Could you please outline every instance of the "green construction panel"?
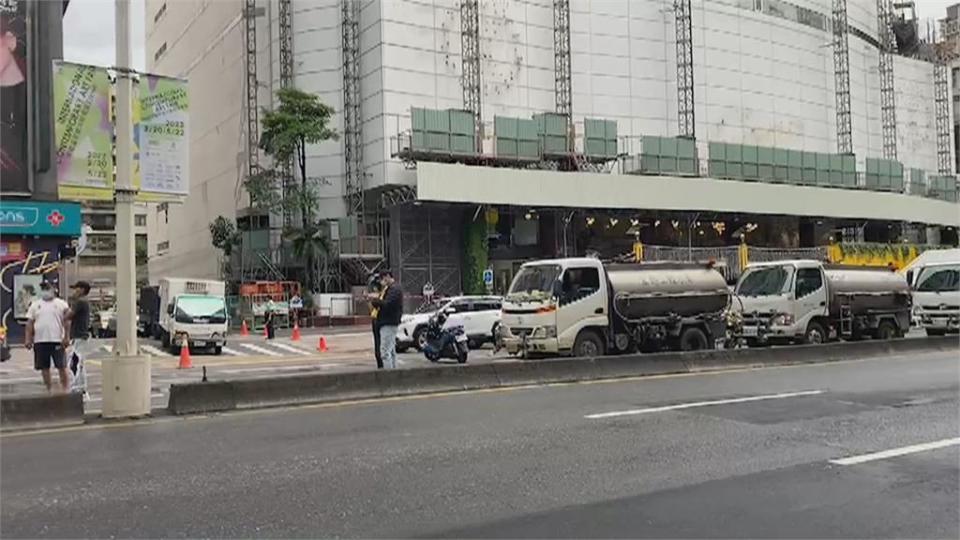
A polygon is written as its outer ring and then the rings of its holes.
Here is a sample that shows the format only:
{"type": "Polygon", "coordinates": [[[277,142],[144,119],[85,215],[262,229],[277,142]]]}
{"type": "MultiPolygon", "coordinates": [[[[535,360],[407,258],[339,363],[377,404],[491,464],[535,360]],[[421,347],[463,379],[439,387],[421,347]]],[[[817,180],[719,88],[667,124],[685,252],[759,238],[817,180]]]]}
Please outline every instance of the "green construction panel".
{"type": "Polygon", "coordinates": [[[474,136],[470,135],[463,135],[453,134],[450,138],[451,153],[464,155],[465,154],[474,154],[477,152],[476,147],[476,141],[474,136]]]}
{"type": "Polygon", "coordinates": [[[890,176],[892,172],[892,162],[889,160],[880,160],[879,163],[879,171],[878,171],[881,176],[890,176]]]}
{"type": "Polygon", "coordinates": [[[884,175],[878,175],[878,188],[882,190],[890,190],[891,186],[892,177],[884,175]]]}
{"type": "Polygon", "coordinates": [[[817,153],[817,169],[829,171],[831,167],[831,155],[826,153],[817,153]]]}
{"type": "Polygon", "coordinates": [[[843,172],[843,156],[838,154],[831,154],[830,157],[830,170],[832,171],[843,172]]]}
{"type": "Polygon", "coordinates": [[[604,139],[606,130],[604,120],[588,118],[584,118],[584,137],[588,139],[604,139]]]}
{"type": "Polygon", "coordinates": [[[890,161],[890,167],[891,175],[897,177],[902,177],[904,172],[904,168],[901,162],[895,161],[890,161]]]}
{"type": "Polygon", "coordinates": [[[641,171],[651,173],[659,174],[660,170],[660,157],[653,155],[641,155],[641,171]]]}
{"type": "Polygon", "coordinates": [[[802,152],[802,165],[804,169],[817,169],[817,154],[810,152],[802,152]]]}
{"type": "Polygon", "coordinates": [[[419,108],[411,108],[412,124],[412,131],[426,131],[426,113],[425,109],[419,108]]]}
{"type": "Polygon", "coordinates": [[[647,135],[642,137],[641,141],[642,147],[642,153],[648,155],[661,155],[661,138],[657,136],[651,136],[647,135]]]}
{"type": "Polygon", "coordinates": [[[803,171],[801,183],[804,185],[816,185],[817,181],[817,170],[814,168],[805,168],[801,171],[803,171]]]}
{"type": "Polygon", "coordinates": [[[618,146],[618,141],[615,139],[611,140],[609,139],[605,141],[606,147],[606,155],[611,156],[615,156],[619,155],[618,146]]]}
{"type": "Polygon", "coordinates": [[[853,155],[842,155],[841,158],[842,166],[841,170],[845,173],[856,173],[856,157],[853,155]]]}
{"type": "Polygon", "coordinates": [[[865,160],[866,170],[867,175],[874,175],[878,174],[880,169],[879,166],[879,160],[872,158],[868,158],[865,160]]]}
{"type": "Polygon", "coordinates": [[[660,173],[670,174],[678,172],[678,159],[670,157],[663,157],[662,155],[659,161],[660,165],[660,173]]]}
{"type": "Polygon", "coordinates": [[[830,171],[828,170],[818,168],[816,171],[817,181],[817,185],[822,186],[830,186],[831,182],[830,175],[830,171]]]}
{"type": "Polygon", "coordinates": [[[726,148],[726,161],[729,163],[734,162],[743,163],[743,146],[736,144],[728,144],[726,148]]]}
{"type": "Polygon", "coordinates": [[[759,175],[758,166],[756,163],[751,163],[743,162],[743,178],[754,180],[759,179],[759,175]]]}
{"type": "Polygon", "coordinates": [[[584,143],[585,145],[585,153],[590,156],[606,156],[606,144],[604,139],[586,139],[584,143]]]}
{"type": "Polygon", "coordinates": [[[476,128],[473,113],[468,111],[452,109],[448,111],[450,119],[450,133],[458,135],[471,135],[476,132],[476,128]]]}
{"type": "Polygon", "coordinates": [[[788,150],[788,166],[792,168],[801,169],[803,166],[803,152],[796,150],[788,150]]]}
{"type": "Polygon", "coordinates": [[[742,152],[742,160],[745,164],[749,163],[754,164],[758,163],[758,147],[754,145],[744,145],[742,152]]]}
{"type": "Polygon", "coordinates": [[[498,138],[514,139],[518,139],[519,137],[518,129],[519,119],[510,117],[499,116],[495,116],[494,125],[495,136],[498,138]]]}
{"type": "Polygon", "coordinates": [[[771,182],[775,181],[774,174],[774,166],[766,164],[759,164],[758,167],[758,177],[761,181],[766,182],[771,182]]]}
{"type": "Polygon", "coordinates": [[[773,168],[774,175],[773,176],[773,181],[779,183],[784,183],[789,181],[789,168],[785,166],[779,165],[775,165],[773,168]]]}
{"type": "Polygon", "coordinates": [[[803,180],[803,169],[801,168],[791,166],[787,168],[788,178],[789,183],[794,184],[801,184],[803,180]]]}
{"type": "Polygon", "coordinates": [[[872,173],[868,172],[865,176],[865,185],[867,189],[875,190],[878,189],[880,183],[879,179],[879,175],[874,172],[872,173]]]}
{"type": "Polygon", "coordinates": [[[568,116],[554,113],[545,113],[538,116],[540,123],[540,133],[545,135],[558,136],[565,136],[567,133],[568,116]]]}
{"type": "Polygon", "coordinates": [[[762,165],[772,165],[775,163],[774,158],[774,149],[769,147],[758,147],[758,163],[762,165]]]}
{"type": "Polygon", "coordinates": [[[440,133],[426,132],[426,148],[430,150],[442,152],[450,152],[450,137],[449,133],[440,133]]]}
{"type": "Polygon", "coordinates": [[[541,138],[542,149],[545,154],[564,154],[568,152],[567,140],[565,136],[547,135],[541,138]]]}
{"type": "Polygon", "coordinates": [[[618,128],[616,120],[605,120],[605,138],[609,140],[616,140],[618,136],[618,128]]]}
{"type": "Polygon", "coordinates": [[[696,151],[695,141],[693,139],[685,138],[677,138],[677,154],[680,159],[692,159],[695,157],[696,151]]]}
{"type": "Polygon", "coordinates": [[[522,140],[518,142],[518,156],[520,157],[532,159],[539,159],[541,154],[540,151],[540,145],[539,141],[530,141],[522,140]]]}
{"type": "Polygon", "coordinates": [[[517,119],[518,140],[525,141],[538,141],[539,137],[538,133],[538,129],[536,121],[528,119],[517,119]]]}
{"type": "Polygon", "coordinates": [[[426,149],[426,133],[422,131],[413,131],[411,141],[411,148],[415,150],[426,149]]]}
{"type": "Polygon", "coordinates": [[[708,147],[708,156],[711,161],[717,161],[726,160],[726,144],[717,142],[709,142],[708,147]]]}
{"type": "Polygon", "coordinates": [[[677,160],[677,173],[685,175],[698,175],[699,173],[696,159],[685,158],[681,158],[677,160]]]}
{"type": "Polygon", "coordinates": [[[857,188],[857,177],[855,172],[843,172],[842,175],[843,182],[843,186],[849,188],[857,188]]]}
{"type": "Polygon", "coordinates": [[[663,138],[660,142],[660,155],[664,157],[678,157],[678,139],[674,138],[663,138]]]}
{"type": "Polygon", "coordinates": [[[790,164],[789,157],[789,151],[785,149],[773,148],[774,158],[774,164],[778,166],[786,167],[790,164]]]}
{"type": "Polygon", "coordinates": [[[449,111],[441,110],[425,109],[426,131],[437,133],[450,133],[450,116],[449,111]]]}
{"type": "Polygon", "coordinates": [[[726,162],[719,160],[711,159],[708,163],[708,168],[709,176],[713,178],[725,178],[727,175],[726,162]]]}
{"type": "Polygon", "coordinates": [[[830,170],[829,173],[829,185],[836,187],[843,187],[843,175],[842,171],[838,170],[830,170]]]}
{"type": "Polygon", "coordinates": [[[518,141],[512,139],[508,139],[497,137],[496,140],[496,155],[506,157],[516,157],[518,154],[518,141]]]}
{"type": "Polygon", "coordinates": [[[726,166],[727,176],[730,178],[739,179],[743,179],[743,164],[739,162],[731,162],[727,161],[726,166]]]}

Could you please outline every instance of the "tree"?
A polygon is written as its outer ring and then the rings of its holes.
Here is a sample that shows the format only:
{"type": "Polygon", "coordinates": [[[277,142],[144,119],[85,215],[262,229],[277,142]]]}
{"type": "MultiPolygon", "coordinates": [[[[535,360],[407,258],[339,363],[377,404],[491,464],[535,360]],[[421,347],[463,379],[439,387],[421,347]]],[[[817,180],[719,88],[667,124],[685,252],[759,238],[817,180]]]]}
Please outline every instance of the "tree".
{"type": "MultiPolygon", "coordinates": [[[[328,125],[335,110],[322,102],[317,95],[292,88],[283,88],[278,91],[279,105],[275,110],[263,110],[261,126],[260,147],[276,161],[280,163],[295,159],[300,175],[302,192],[308,191],[308,178],[306,168],[306,149],[308,144],[315,144],[328,140],[338,140],[338,135],[335,129],[328,125]]],[[[311,223],[314,207],[301,207],[301,220],[304,230],[311,223]]]]}
{"type": "Polygon", "coordinates": [[[230,261],[233,248],[239,245],[241,241],[240,233],[237,229],[233,221],[223,216],[218,216],[208,225],[211,236],[211,242],[213,246],[221,251],[223,255],[223,260],[222,273],[226,276],[230,274],[230,261]]]}

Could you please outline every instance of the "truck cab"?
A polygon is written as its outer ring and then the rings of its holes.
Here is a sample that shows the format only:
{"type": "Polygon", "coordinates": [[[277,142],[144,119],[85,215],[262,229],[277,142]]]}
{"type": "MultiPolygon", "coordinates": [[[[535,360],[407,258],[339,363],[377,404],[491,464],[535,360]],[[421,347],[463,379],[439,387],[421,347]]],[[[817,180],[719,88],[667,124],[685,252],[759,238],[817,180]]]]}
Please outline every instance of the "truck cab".
{"type": "Polygon", "coordinates": [[[822,264],[813,260],[796,260],[754,264],[747,267],[737,284],[735,291],[736,299],[733,304],[733,309],[738,318],[735,336],[744,339],[751,345],[772,342],[783,342],[800,341],[815,343],[826,341],[825,327],[820,321],[828,317],[828,295],[827,282],[822,264]]]}
{"type": "Polygon", "coordinates": [[[578,355],[593,356],[604,354],[604,330],[609,326],[608,311],[609,302],[605,271],[600,260],[592,258],[572,258],[537,261],[524,264],[516,275],[503,304],[501,323],[503,344],[509,353],[516,354],[520,352],[546,355],[567,354],[576,350],[578,355]]]}
{"type": "Polygon", "coordinates": [[[176,352],[185,342],[191,348],[208,349],[219,355],[226,342],[228,320],[225,299],[225,284],[219,281],[166,278],[160,281],[159,291],[161,311],[160,320],[161,341],[164,347],[176,352]]]}
{"type": "Polygon", "coordinates": [[[916,267],[907,272],[907,278],[913,290],[914,313],[920,324],[929,336],[939,336],[960,331],[960,259],[952,262],[934,262],[916,267]]]}

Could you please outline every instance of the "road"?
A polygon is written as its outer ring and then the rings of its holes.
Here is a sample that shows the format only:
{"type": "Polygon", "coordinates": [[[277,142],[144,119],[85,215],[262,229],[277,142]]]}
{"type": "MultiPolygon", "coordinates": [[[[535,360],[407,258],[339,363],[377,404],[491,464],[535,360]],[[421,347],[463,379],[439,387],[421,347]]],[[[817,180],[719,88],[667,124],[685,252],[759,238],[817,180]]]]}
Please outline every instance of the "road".
{"type": "Polygon", "coordinates": [[[159,418],[145,422],[0,436],[0,537],[23,537],[785,537],[934,538],[959,536],[960,357],[954,352],[817,365],[507,389],[184,418],[159,418]]]}

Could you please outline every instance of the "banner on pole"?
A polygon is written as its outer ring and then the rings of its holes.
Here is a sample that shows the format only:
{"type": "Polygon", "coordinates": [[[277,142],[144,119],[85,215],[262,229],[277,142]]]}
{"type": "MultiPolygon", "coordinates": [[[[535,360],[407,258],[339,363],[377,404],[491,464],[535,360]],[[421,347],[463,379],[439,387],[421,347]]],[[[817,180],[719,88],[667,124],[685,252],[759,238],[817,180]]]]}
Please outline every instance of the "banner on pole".
{"type": "Polygon", "coordinates": [[[140,191],[139,199],[145,201],[178,200],[189,193],[189,103],[186,80],[146,74],[141,76],[134,115],[136,122],[134,132],[138,174],[134,184],[140,191]]]}
{"type": "Polygon", "coordinates": [[[57,153],[57,173],[60,198],[79,200],[112,200],[114,186],[113,145],[113,124],[111,116],[110,83],[106,70],[92,66],[56,61],[54,65],[54,87],[55,133],[57,153]]]}

